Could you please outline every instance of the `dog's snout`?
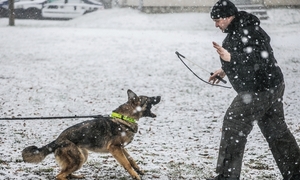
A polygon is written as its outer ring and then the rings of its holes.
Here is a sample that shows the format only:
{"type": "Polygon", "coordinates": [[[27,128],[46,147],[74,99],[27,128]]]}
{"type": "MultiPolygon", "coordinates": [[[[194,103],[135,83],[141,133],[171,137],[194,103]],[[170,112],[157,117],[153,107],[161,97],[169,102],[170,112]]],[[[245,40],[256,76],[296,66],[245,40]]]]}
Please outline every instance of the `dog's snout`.
{"type": "Polygon", "coordinates": [[[154,96],[153,103],[154,104],[158,104],[160,102],[161,98],[161,96],[156,96],[155,98],[154,96]]]}

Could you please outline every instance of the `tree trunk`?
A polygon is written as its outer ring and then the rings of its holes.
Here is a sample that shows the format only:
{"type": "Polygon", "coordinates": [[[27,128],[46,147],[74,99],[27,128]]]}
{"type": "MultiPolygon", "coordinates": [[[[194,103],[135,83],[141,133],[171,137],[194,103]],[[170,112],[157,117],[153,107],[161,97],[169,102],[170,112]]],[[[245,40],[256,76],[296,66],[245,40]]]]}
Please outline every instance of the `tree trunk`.
{"type": "Polygon", "coordinates": [[[14,0],[9,0],[9,26],[14,26],[15,24],[14,19],[15,21],[14,10],[14,0]]]}

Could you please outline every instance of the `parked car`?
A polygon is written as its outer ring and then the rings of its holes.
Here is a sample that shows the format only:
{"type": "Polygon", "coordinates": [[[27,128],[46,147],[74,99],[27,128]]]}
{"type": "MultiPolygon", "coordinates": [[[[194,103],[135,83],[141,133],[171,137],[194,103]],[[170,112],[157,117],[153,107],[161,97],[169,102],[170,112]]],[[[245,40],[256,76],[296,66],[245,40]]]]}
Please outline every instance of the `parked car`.
{"type": "MultiPolygon", "coordinates": [[[[15,18],[26,18],[35,19],[39,19],[43,16],[41,16],[41,11],[43,7],[43,5],[48,1],[46,0],[15,0],[14,2],[14,6],[15,18]]],[[[4,2],[2,6],[3,10],[3,16],[7,16],[8,14],[9,3],[8,0],[5,2],[4,2]]]]}
{"type": "Polygon", "coordinates": [[[7,6],[8,8],[8,2],[10,1],[6,0],[0,0],[0,17],[7,17],[8,15],[8,9],[4,7],[7,6]]]}
{"type": "Polygon", "coordinates": [[[15,3],[15,13],[16,17],[21,18],[39,19],[43,18],[42,17],[42,13],[41,12],[44,5],[45,4],[47,3],[47,0],[31,0],[29,1],[22,1],[15,3]]]}
{"type": "MultiPolygon", "coordinates": [[[[105,1],[111,1],[109,0],[14,0],[14,4],[15,18],[41,19],[45,17],[45,18],[58,19],[71,19],[100,9],[104,9],[104,5],[100,2],[105,1]]],[[[8,17],[9,0],[0,0],[0,17],[8,17]]]]}
{"type": "Polygon", "coordinates": [[[42,10],[42,15],[44,18],[61,19],[70,19],[78,17],[88,13],[95,12],[93,11],[104,9],[104,7],[102,3],[98,1],[92,0],[56,0],[49,3],[45,4],[43,9],[42,10]]]}

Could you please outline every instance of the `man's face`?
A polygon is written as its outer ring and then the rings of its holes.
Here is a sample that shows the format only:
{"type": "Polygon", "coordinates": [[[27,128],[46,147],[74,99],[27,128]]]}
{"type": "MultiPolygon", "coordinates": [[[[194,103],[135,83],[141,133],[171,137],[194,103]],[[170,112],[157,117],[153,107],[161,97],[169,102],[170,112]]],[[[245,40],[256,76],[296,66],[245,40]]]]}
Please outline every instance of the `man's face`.
{"type": "Polygon", "coordinates": [[[225,30],[231,22],[232,20],[232,16],[230,17],[215,19],[212,20],[215,22],[215,27],[220,28],[218,29],[222,30],[223,33],[225,30]]]}

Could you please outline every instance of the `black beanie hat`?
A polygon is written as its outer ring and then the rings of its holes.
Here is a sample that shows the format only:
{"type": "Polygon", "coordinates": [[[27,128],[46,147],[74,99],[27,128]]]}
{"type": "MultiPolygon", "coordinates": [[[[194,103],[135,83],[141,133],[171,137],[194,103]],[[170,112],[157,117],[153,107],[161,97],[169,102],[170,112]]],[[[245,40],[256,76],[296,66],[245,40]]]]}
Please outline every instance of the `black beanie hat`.
{"type": "Polygon", "coordinates": [[[211,18],[214,19],[224,18],[229,17],[236,14],[238,11],[236,7],[231,1],[227,0],[219,0],[213,7],[211,13],[211,18]]]}

